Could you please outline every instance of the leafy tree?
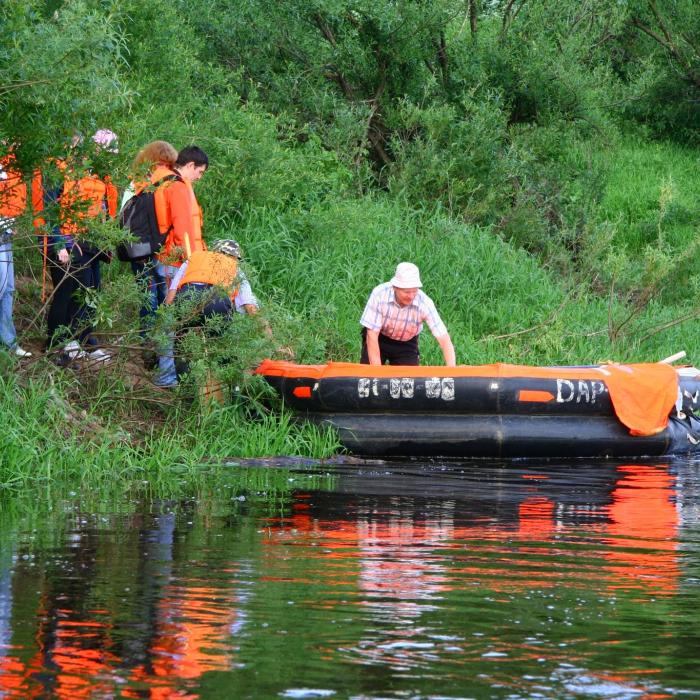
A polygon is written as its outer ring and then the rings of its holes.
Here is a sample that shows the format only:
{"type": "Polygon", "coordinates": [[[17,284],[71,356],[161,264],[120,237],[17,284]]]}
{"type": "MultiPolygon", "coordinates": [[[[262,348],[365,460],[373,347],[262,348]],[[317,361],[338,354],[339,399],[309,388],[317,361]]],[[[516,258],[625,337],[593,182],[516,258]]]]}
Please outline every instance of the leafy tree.
{"type": "Polygon", "coordinates": [[[386,2],[323,0],[294,0],[281,4],[272,0],[238,2],[215,0],[204,13],[194,0],[180,0],[201,30],[209,36],[211,55],[224,65],[241,72],[255,93],[278,114],[288,111],[294,113],[300,123],[319,130],[327,143],[337,142],[339,136],[334,131],[335,116],[340,115],[343,128],[355,121],[346,141],[347,155],[353,161],[366,150],[379,168],[392,163],[393,110],[400,100],[409,99],[418,102],[448,94],[450,84],[450,67],[445,40],[446,28],[460,5],[452,0],[432,2],[386,2]]]}
{"type": "Polygon", "coordinates": [[[124,45],[112,12],[92,9],[82,0],[63,4],[47,17],[42,11],[45,5],[37,0],[7,0],[0,4],[0,134],[6,142],[15,144],[21,163],[29,168],[52,155],[62,155],[67,143],[76,132],[88,133],[108,123],[117,109],[124,105],[129,93],[120,76],[123,67],[124,45]]]}
{"type": "Polygon", "coordinates": [[[700,95],[700,17],[697,4],[691,0],[636,0],[628,4],[627,32],[619,40],[619,69],[630,85],[631,98],[623,113],[632,116],[649,125],[657,132],[673,138],[697,143],[700,124],[697,105],[700,95]]]}

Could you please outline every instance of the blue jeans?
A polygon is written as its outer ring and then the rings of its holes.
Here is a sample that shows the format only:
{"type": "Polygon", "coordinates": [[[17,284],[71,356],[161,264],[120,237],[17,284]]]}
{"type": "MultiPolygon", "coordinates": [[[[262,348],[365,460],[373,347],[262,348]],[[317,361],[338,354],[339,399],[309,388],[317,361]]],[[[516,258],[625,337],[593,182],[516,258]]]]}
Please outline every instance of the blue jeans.
{"type": "Polygon", "coordinates": [[[159,386],[172,386],[178,384],[178,377],[175,363],[174,352],[174,342],[175,336],[174,332],[168,332],[164,340],[157,345],[156,351],[158,355],[158,369],[154,383],[159,386]]]}
{"type": "Polygon", "coordinates": [[[153,325],[157,309],[164,301],[166,292],[164,275],[159,270],[160,264],[152,258],[130,262],[131,269],[140,288],[144,293],[144,302],[139,310],[140,322],[140,336],[145,340],[146,333],[153,325]]]}
{"type": "Polygon", "coordinates": [[[16,332],[13,321],[13,298],[15,289],[14,282],[14,270],[12,246],[9,240],[0,244],[0,340],[9,350],[13,350],[17,347],[16,332]]]}
{"type": "MultiPolygon", "coordinates": [[[[157,347],[158,361],[158,370],[154,384],[161,386],[172,386],[178,383],[174,354],[174,333],[168,333],[167,339],[157,347]]],[[[167,294],[166,284],[175,276],[179,268],[163,264],[158,262],[155,269],[155,274],[159,276],[164,280],[163,287],[167,294]]]]}
{"type": "Polygon", "coordinates": [[[212,285],[192,283],[182,286],[177,293],[196,301],[202,300],[206,302],[201,311],[199,316],[191,320],[188,326],[195,327],[204,325],[207,319],[217,315],[229,317],[233,314],[235,307],[233,301],[228,297],[219,295],[212,285]]]}
{"type": "MultiPolygon", "coordinates": [[[[156,267],[157,274],[165,281],[171,282],[179,270],[179,267],[164,264],[160,262],[157,262],[156,267]]],[[[164,292],[167,294],[167,287],[164,292]]]]}

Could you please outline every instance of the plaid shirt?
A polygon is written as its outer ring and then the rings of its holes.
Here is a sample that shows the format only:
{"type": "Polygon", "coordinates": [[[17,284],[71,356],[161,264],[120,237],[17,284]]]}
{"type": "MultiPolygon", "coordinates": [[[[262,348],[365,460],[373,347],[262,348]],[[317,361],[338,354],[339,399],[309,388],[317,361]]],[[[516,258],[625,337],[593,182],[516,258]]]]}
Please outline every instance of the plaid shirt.
{"type": "Polygon", "coordinates": [[[425,293],[420,290],[411,304],[402,307],[396,301],[393,286],[387,282],[374,288],[368,300],[360,321],[361,325],[372,331],[379,331],[384,335],[394,340],[405,341],[409,340],[422,331],[422,323],[426,322],[432,333],[436,338],[447,334],[447,330],[439,315],[433,302],[425,293]]]}

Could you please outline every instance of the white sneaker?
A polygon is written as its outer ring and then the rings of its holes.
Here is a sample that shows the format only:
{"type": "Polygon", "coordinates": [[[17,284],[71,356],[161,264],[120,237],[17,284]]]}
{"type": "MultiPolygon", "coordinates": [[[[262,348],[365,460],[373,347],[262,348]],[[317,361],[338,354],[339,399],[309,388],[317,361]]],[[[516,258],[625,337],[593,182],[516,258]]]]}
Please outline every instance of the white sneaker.
{"type": "Polygon", "coordinates": [[[64,351],[68,357],[72,360],[79,359],[87,357],[87,353],[84,351],[82,349],[77,341],[72,341],[65,346],[64,351]]]}
{"type": "Polygon", "coordinates": [[[32,356],[31,352],[25,350],[19,346],[15,346],[14,353],[17,357],[22,358],[27,358],[32,356]]]}
{"type": "Polygon", "coordinates": [[[98,349],[88,353],[90,360],[96,362],[108,362],[111,358],[110,354],[98,348],[98,349]]]}

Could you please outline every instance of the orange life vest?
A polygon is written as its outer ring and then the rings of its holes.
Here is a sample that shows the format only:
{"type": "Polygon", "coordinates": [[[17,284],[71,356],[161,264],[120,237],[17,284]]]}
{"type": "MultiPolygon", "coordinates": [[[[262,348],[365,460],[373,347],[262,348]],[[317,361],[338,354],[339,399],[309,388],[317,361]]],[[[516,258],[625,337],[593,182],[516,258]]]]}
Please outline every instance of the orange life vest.
{"type": "Polygon", "coordinates": [[[116,188],[108,177],[102,178],[93,174],[88,174],[77,180],[72,179],[69,173],[64,182],[63,191],[61,195],[61,233],[71,235],[85,231],[85,225],[80,225],[82,220],[96,218],[104,214],[116,215],[116,201],[117,195],[116,188]]]}
{"type": "MultiPolygon", "coordinates": [[[[188,238],[191,252],[206,251],[206,245],[202,237],[202,227],[203,217],[201,208],[198,203],[191,183],[184,178],[179,180],[171,180],[158,187],[154,195],[156,210],[156,214],[161,234],[168,234],[161,250],[157,257],[161,262],[179,267],[181,261],[172,260],[172,249],[176,247],[185,248],[184,241],[184,235],[188,238]]],[[[170,169],[164,166],[158,166],[151,175],[151,183],[156,183],[174,172],[170,169]]]]}
{"type": "Polygon", "coordinates": [[[14,157],[11,153],[0,159],[0,217],[14,218],[21,215],[25,211],[27,200],[27,187],[20,172],[16,168],[16,162],[14,157]]]}
{"type": "MultiPolygon", "coordinates": [[[[167,190],[178,180],[172,179],[168,179],[177,174],[173,170],[165,166],[160,165],[150,174],[150,184],[155,185],[160,182],[157,187],[154,193],[154,201],[158,225],[161,234],[167,234],[172,227],[172,216],[168,202],[167,190]]],[[[147,187],[149,183],[136,183],[135,188],[137,194],[147,187]]]]}
{"type": "Polygon", "coordinates": [[[178,289],[189,283],[204,284],[222,287],[228,291],[231,298],[235,298],[238,292],[237,280],[238,266],[236,258],[220,253],[208,251],[196,251],[190,256],[186,270],[179,284],[178,289]]]}

